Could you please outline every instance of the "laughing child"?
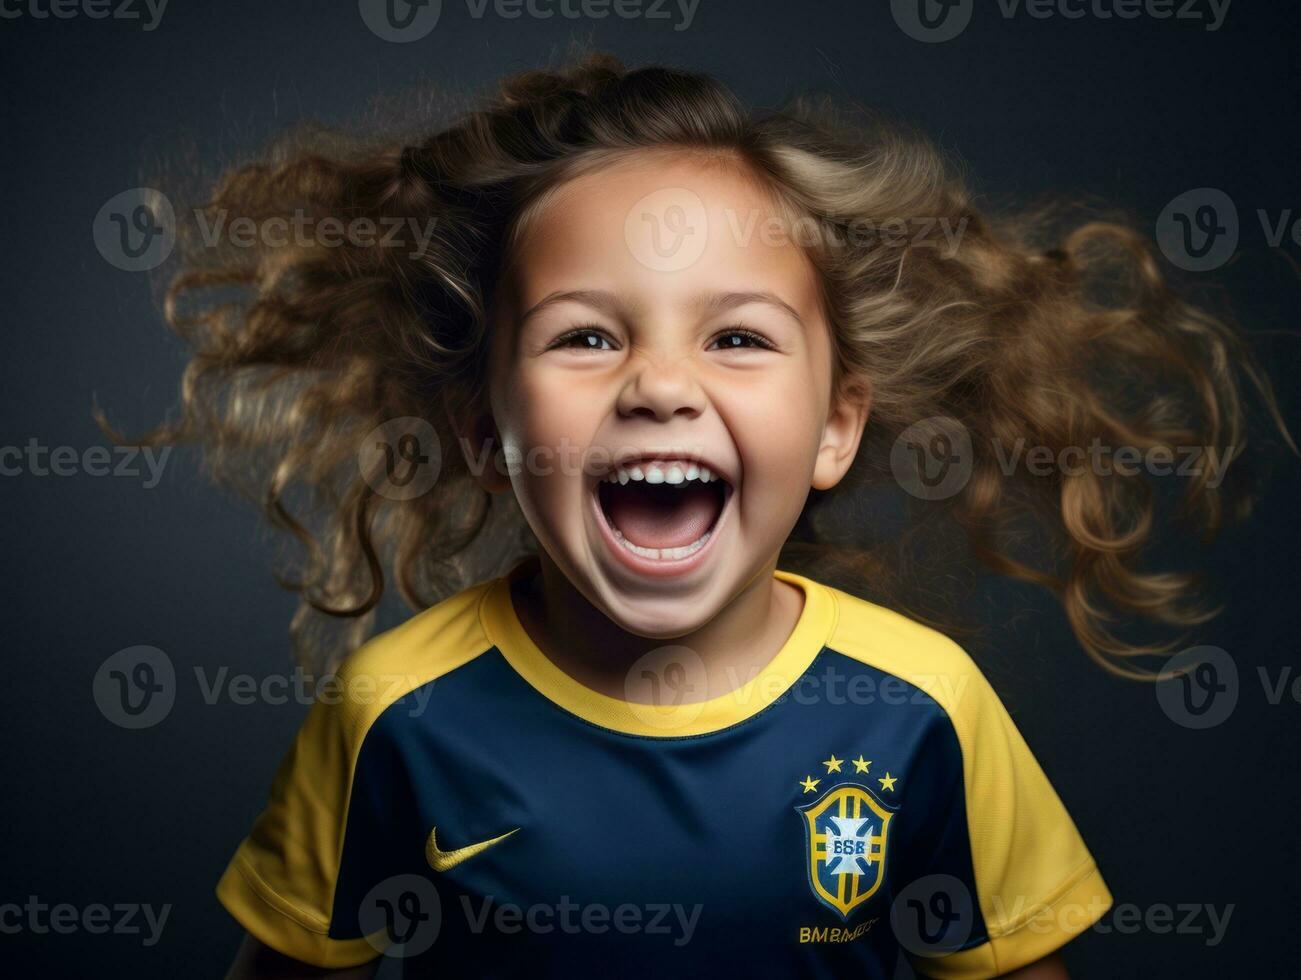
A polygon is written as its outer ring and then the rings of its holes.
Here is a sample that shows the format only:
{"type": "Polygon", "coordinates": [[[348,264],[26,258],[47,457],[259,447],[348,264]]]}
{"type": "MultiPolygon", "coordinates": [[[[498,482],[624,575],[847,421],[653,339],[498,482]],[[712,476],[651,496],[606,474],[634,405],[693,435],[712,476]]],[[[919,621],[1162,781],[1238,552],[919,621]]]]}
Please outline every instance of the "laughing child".
{"type": "MultiPolygon", "coordinates": [[[[217,471],[250,487],[305,547],[293,635],[310,664],[340,666],[337,696],[315,703],[272,786],[269,801],[219,881],[217,897],[248,932],[232,976],[370,976],[385,953],[402,957],[408,977],[892,977],[901,955],[925,976],[1063,978],[1059,948],[1100,918],[1112,901],[1093,855],[989,683],[957,642],[885,598],[891,578],[867,549],[866,495],[884,472],[917,512],[946,513],[988,567],[1054,589],[1084,650],[1117,673],[1143,675],[1136,653],[1103,625],[1119,611],[1189,625],[1188,578],[1136,568],[1156,508],[1142,477],[1087,468],[1003,472],[1011,447],[1109,447],[1242,446],[1245,392],[1270,393],[1235,331],[1169,293],[1143,237],[1114,222],[1051,229],[1047,218],[1001,221],[979,213],[950,167],[925,141],[894,126],[801,103],[781,113],[750,113],[710,77],[591,56],[564,70],[516,74],[475,111],[404,142],[295,144],[220,181],[204,213],[299,222],[320,234],[253,247],[192,249],[169,294],[168,320],[194,344],[180,419],[162,437],[205,444],[217,471]],[[367,641],[390,578],[418,614],[367,641]],[[208,292],[243,287],[242,302],[204,302],[208,292]],[[1027,520],[1043,535],[1038,550],[1024,548],[1027,520]]],[[[1226,489],[1205,469],[1187,481],[1187,513],[1203,528],[1217,525],[1226,489]]]]}

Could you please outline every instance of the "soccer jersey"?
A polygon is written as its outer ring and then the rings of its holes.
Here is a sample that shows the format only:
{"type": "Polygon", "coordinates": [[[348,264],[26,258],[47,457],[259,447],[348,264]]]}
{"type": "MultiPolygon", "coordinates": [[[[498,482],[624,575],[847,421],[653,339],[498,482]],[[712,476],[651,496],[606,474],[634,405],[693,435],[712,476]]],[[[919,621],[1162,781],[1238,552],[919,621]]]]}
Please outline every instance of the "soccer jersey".
{"type": "Polygon", "coordinates": [[[995,977],[1047,955],[1098,919],[1112,902],[1108,889],[1068,813],[989,684],[962,648],[944,635],[892,611],[790,571],[773,574],[804,594],[799,621],[775,658],[733,692],[707,700],[663,696],[654,704],[613,698],[585,687],[555,666],[534,643],[515,612],[510,583],[537,570],[536,555],[496,578],[465,589],[368,642],[345,662],[337,687],[316,701],[273,783],[270,800],[216,886],[220,901],[253,936],[291,957],[328,968],[360,964],[384,954],[404,957],[406,976],[651,977],[673,976],[892,977],[901,954],[923,975],[957,978],[995,977]]]}

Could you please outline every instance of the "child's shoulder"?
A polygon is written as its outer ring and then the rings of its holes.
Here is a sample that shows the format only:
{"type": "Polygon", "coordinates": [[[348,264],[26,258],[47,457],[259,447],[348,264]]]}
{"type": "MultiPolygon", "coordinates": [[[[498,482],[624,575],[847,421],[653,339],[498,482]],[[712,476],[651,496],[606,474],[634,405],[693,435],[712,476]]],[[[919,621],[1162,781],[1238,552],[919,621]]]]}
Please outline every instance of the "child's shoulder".
{"type": "Polygon", "coordinates": [[[918,689],[935,701],[956,721],[958,715],[968,715],[991,701],[997,704],[997,696],[977,664],[964,647],[941,631],[893,609],[830,586],[825,586],[833,597],[836,613],[826,646],[830,650],[918,689]]]}
{"type": "Polygon", "coordinates": [[[387,710],[406,697],[422,698],[422,690],[486,653],[492,646],[481,621],[481,601],[497,580],[490,579],[464,588],[370,639],[347,657],[338,670],[333,702],[341,708],[340,712],[329,712],[359,741],[387,710]]]}
{"type": "Polygon", "coordinates": [[[903,613],[828,585],[824,585],[834,598],[836,614],[829,636],[828,646],[845,655],[899,675],[938,670],[957,672],[978,671],[974,661],[962,646],[946,634],[903,613]]]}
{"type": "Polygon", "coordinates": [[[415,614],[403,622],[372,637],[347,658],[341,671],[353,676],[401,673],[426,674],[432,679],[457,667],[485,651],[489,646],[480,616],[480,602],[497,579],[489,579],[464,588],[415,614]]]}

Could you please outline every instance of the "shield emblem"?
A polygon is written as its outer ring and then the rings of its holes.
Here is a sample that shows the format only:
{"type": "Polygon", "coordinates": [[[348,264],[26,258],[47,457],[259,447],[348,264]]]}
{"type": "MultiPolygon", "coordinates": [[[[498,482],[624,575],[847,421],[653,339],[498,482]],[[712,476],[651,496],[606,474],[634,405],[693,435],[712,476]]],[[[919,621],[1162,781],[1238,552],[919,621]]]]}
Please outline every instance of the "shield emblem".
{"type": "Polygon", "coordinates": [[[851,911],[871,897],[883,882],[889,826],[894,812],[875,798],[867,788],[853,783],[844,783],[830,789],[820,798],[807,806],[796,808],[803,818],[807,847],[807,864],[810,885],[816,897],[847,921],[851,911]]]}

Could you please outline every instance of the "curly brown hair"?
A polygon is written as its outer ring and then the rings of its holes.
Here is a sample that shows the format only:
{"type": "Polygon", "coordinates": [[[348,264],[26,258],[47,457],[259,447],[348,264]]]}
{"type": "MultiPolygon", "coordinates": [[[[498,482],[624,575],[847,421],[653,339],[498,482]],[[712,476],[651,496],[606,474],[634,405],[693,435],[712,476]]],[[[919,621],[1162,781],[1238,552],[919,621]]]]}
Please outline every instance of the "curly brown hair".
{"type": "MultiPolygon", "coordinates": [[[[359,458],[369,433],[392,418],[424,418],[445,447],[457,443],[447,412],[483,398],[492,296],[529,210],[565,181],[615,156],[652,148],[688,148],[733,159],[759,178],[788,211],[819,231],[805,247],[818,272],[834,340],[836,385],[870,387],[873,413],[853,470],[834,491],[814,491],[778,561],[849,591],[898,604],[931,623],[935,584],[920,587],[909,565],[909,538],[864,518],[867,494],[891,485],[891,451],[901,439],[957,431],[970,440],[969,475],[956,493],[936,501],[900,494],[914,518],[938,513],[965,532],[971,554],[995,571],[1053,589],[1085,651],[1116,674],[1151,677],[1136,657],[1172,649],[1175,642],[1128,645],[1105,625],[1119,613],[1185,627],[1214,615],[1191,604],[1195,576],[1137,567],[1157,527],[1153,483],[1142,474],[1006,471],[1007,446],[1045,447],[1054,460],[1070,447],[1128,446],[1144,452],[1196,446],[1234,460],[1246,444],[1247,394],[1255,393],[1294,452],[1269,385],[1239,332],[1171,292],[1146,237],[1120,218],[1081,219],[1050,210],[999,218],[977,211],[955,165],[913,130],[859,109],[803,98],[781,111],[749,112],[720,83],[706,75],[656,67],[628,70],[609,54],[591,54],[557,70],[526,71],[503,79],[498,93],[423,136],[350,137],[324,128],[293,134],[256,162],[228,170],[180,229],[179,268],[166,290],[165,317],[194,349],[183,379],[180,416],[136,442],[201,444],[216,476],[262,500],[272,520],[305,548],[297,574],[283,582],[302,599],[291,631],[303,661],[332,664],[370,632],[390,569],[406,602],[418,609],[492,574],[537,545],[510,494],[487,495],[459,453],[446,453],[434,488],[405,500],[379,494],[359,458]],[[433,223],[420,249],[375,247],[373,241],[214,243],[198,233],[218,221],[288,219],[433,223]],[[853,234],[903,216],[931,222],[904,242],[853,234]],[[939,229],[962,229],[946,249],[939,229]]],[[[1240,515],[1252,499],[1241,475],[1222,485],[1204,465],[1186,484],[1181,513],[1208,536],[1221,525],[1230,488],[1240,515]]]]}

